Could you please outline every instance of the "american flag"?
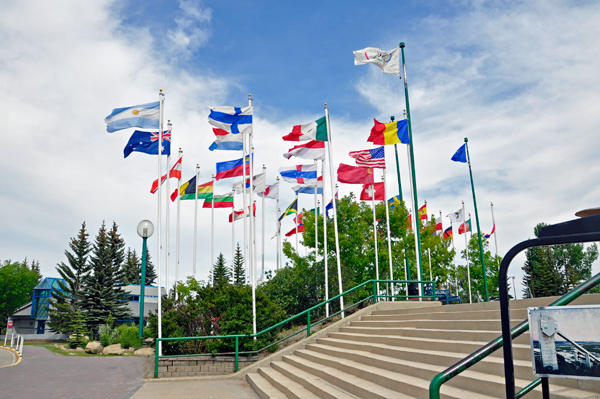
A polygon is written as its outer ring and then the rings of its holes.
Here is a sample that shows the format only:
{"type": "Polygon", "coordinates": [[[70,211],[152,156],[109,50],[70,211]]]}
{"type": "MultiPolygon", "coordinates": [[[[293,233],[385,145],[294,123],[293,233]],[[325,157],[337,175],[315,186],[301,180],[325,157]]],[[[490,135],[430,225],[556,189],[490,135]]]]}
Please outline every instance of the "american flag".
{"type": "Polygon", "coordinates": [[[355,151],[349,153],[349,156],[355,159],[356,164],[359,166],[365,166],[377,168],[385,168],[385,155],[384,146],[382,146],[377,148],[369,150],[355,151]]]}

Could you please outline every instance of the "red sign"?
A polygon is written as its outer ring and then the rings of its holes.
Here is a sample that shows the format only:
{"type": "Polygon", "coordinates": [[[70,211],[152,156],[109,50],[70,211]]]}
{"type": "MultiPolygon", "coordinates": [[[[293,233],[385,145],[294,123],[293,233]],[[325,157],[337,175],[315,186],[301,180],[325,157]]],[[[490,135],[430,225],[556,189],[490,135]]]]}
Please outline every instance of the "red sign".
{"type": "Polygon", "coordinates": [[[8,324],[8,328],[12,328],[13,326],[13,321],[9,321],[8,324]]]}

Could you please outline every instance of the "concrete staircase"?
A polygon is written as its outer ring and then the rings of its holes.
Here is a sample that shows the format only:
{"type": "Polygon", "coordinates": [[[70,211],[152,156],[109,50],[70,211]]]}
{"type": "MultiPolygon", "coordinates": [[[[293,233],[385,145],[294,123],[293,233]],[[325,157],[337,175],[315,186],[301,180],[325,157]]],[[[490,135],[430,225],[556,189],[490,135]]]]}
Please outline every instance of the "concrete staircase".
{"type": "MultiPolygon", "coordinates": [[[[246,378],[262,399],[354,398],[377,399],[429,398],[429,382],[434,376],[500,335],[500,315],[498,302],[416,308],[403,308],[402,302],[386,302],[384,310],[380,304],[373,305],[352,321],[341,321],[337,331],[328,331],[299,345],[291,351],[262,363],[246,374],[246,378]]],[[[502,349],[443,385],[441,393],[444,399],[484,399],[505,397],[504,388],[502,349]]],[[[583,399],[600,398],[600,382],[586,380],[558,379],[551,379],[551,394],[554,399],[583,399]]],[[[534,380],[531,365],[530,339],[528,333],[513,341],[516,384],[518,391],[534,380]]],[[[511,301],[511,316],[513,326],[527,318],[527,307],[547,306],[554,298],[542,298],[527,300],[511,301]]],[[[583,296],[573,304],[600,304],[600,294],[583,296]]],[[[524,398],[541,399],[541,388],[539,387],[524,398]]]]}

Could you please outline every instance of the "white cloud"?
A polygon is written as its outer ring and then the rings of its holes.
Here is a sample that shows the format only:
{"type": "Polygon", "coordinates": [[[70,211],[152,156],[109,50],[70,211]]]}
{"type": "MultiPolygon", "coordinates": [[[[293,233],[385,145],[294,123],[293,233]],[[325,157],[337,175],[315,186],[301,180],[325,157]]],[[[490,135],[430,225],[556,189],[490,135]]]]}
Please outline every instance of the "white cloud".
{"type": "Polygon", "coordinates": [[[167,46],[170,52],[177,54],[182,54],[189,56],[193,51],[207,43],[210,36],[210,31],[209,26],[212,16],[212,10],[209,8],[202,8],[202,2],[198,0],[180,0],[179,5],[182,12],[180,17],[175,19],[177,28],[173,30],[168,30],[167,35],[170,43],[167,46]]]}

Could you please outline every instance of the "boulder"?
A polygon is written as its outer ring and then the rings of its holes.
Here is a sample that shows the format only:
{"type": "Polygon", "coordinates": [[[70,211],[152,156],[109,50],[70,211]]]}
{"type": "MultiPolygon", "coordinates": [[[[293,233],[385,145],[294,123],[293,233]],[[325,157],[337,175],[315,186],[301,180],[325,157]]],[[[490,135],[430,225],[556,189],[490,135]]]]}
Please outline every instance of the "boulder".
{"type": "Polygon", "coordinates": [[[134,354],[136,356],[150,356],[154,355],[154,348],[143,348],[135,351],[134,354]]]}
{"type": "Polygon", "coordinates": [[[144,346],[150,346],[154,343],[154,339],[152,338],[146,338],[143,343],[144,346]]]}
{"type": "Polygon", "coordinates": [[[75,352],[78,353],[85,353],[85,350],[82,348],[79,347],[75,349],[75,352]]]}
{"type": "Polygon", "coordinates": [[[103,347],[98,341],[91,341],[86,345],[85,352],[93,354],[98,354],[102,352],[104,348],[103,347]]]}
{"type": "Polygon", "coordinates": [[[130,347],[125,350],[130,353],[134,353],[135,352],[135,348],[134,347],[130,347]]]}
{"type": "Polygon", "coordinates": [[[120,344],[113,344],[115,345],[110,345],[104,348],[102,352],[105,355],[115,354],[118,355],[123,355],[124,351],[121,346],[120,344]]]}

